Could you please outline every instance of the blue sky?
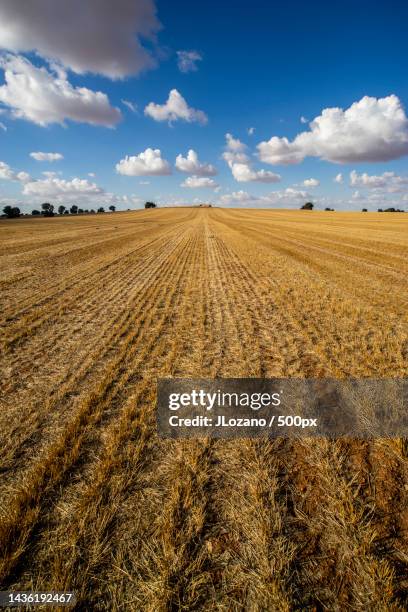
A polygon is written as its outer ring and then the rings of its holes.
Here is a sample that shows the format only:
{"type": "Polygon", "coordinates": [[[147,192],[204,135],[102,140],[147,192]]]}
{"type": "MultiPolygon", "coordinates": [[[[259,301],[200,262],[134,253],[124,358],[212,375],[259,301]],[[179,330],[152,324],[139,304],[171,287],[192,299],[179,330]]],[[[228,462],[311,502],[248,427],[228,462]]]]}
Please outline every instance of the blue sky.
{"type": "Polygon", "coordinates": [[[209,201],[225,206],[296,207],[310,198],[319,207],[332,206],[338,209],[373,209],[392,204],[408,210],[408,121],[405,110],[408,104],[408,86],[406,74],[408,6],[405,2],[273,3],[264,2],[206,3],[117,0],[75,0],[64,4],[41,0],[28,5],[2,0],[0,7],[0,199],[29,211],[44,201],[91,208],[112,203],[119,208],[138,208],[149,198],[167,204],[209,201]],[[58,153],[61,158],[51,162],[49,153],[58,153]]]}

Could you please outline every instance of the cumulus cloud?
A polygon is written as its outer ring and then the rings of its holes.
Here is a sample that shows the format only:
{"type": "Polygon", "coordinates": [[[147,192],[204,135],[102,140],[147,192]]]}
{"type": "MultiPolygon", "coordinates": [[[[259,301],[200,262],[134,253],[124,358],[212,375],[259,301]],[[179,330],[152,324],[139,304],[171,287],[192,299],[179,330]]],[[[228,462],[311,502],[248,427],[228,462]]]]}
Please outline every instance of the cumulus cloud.
{"type": "Polygon", "coordinates": [[[123,99],[121,101],[123,105],[127,107],[131,112],[136,113],[137,113],[137,105],[129,100],[123,99]]]}
{"type": "Polygon", "coordinates": [[[320,181],[314,178],[308,178],[310,179],[306,179],[302,182],[305,187],[312,188],[316,187],[320,185],[320,181]]]}
{"type": "Polygon", "coordinates": [[[248,207],[269,208],[279,205],[291,207],[297,207],[305,201],[309,196],[306,191],[299,190],[292,188],[288,188],[283,190],[275,191],[263,196],[256,196],[252,195],[247,192],[242,190],[221,196],[219,200],[220,205],[229,206],[248,207]]]}
{"type": "Polygon", "coordinates": [[[52,73],[44,67],[38,68],[24,58],[17,56],[7,55],[0,60],[0,66],[5,72],[5,84],[0,87],[0,102],[9,107],[14,117],[31,121],[42,126],[54,123],[63,124],[66,119],[74,121],[110,127],[114,126],[121,119],[121,112],[116,108],[112,107],[106,94],[83,87],[73,87],[69,82],[64,71],[60,69],[52,73]]]}
{"type": "Polygon", "coordinates": [[[385,172],[381,175],[369,175],[366,173],[358,174],[354,169],[350,174],[350,186],[357,187],[361,187],[372,190],[383,191],[390,193],[397,193],[406,191],[408,187],[408,177],[400,176],[393,172],[385,172]]]}
{"type": "Polygon", "coordinates": [[[46,197],[50,199],[59,199],[64,198],[69,199],[78,196],[84,196],[86,197],[100,195],[105,193],[103,189],[85,179],[75,178],[69,181],[53,176],[49,176],[44,179],[31,181],[25,184],[23,190],[23,195],[46,197]]]}
{"type": "Polygon", "coordinates": [[[199,161],[197,153],[194,150],[190,149],[186,157],[184,157],[180,154],[176,157],[176,161],[175,165],[178,170],[185,173],[189,174],[193,174],[197,176],[213,176],[217,174],[216,168],[212,165],[208,163],[203,163],[199,161]]]}
{"type": "Polygon", "coordinates": [[[167,121],[171,123],[178,120],[183,120],[190,123],[193,122],[197,122],[201,124],[206,124],[208,120],[206,114],[202,111],[189,107],[186,101],[180,93],[176,89],[172,89],[166,102],[162,105],[151,102],[144,108],[145,115],[149,116],[156,121],[167,121]]]}
{"type": "Polygon", "coordinates": [[[231,133],[226,133],[225,137],[226,139],[226,147],[228,151],[235,152],[243,151],[247,148],[245,144],[243,143],[238,139],[233,137],[231,133]]]}
{"type": "Polygon", "coordinates": [[[228,132],[226,135],[226,150],[223,154],[223,158],[227,163],[235,180],[239,182],[254,182],[273,183],[281,181],[281,176],[270,171],[263,170],[254,170],[250,159],[244,152],[246,145],[239,140],[235,138],[228,132]]]}
{"type": "Polygon", "coordinates": [[[0,161],[0,180],[5,180],[18,181],[24,183],[31,180],[30,176],[27,172],[21,171],[17,172],[13,170],[6,162],[0,161]]]}
{"type": "Polygon", "coordinates": [[[15,174],[12,170],[9,165],[2,161],[0,161],[0,180],[14,180],[15,174]]]}
{"type": "Polygon", "coordinates": [[[251,182],[274,183],[278,182],[282,179],[280,175],[263,169],[257,171],[253,169],[249,163],[228,162],[231,169],[232,174],[236,181],[241,182],[251,182]]]}
{"type": "Polygon", "coordinates": [[[303,124],[307,124],[309,121],[306,117],[302,116],[300,118],[300,122],[303,124]]]}
{"type": "Polygon", "coordinates": [[[154,66],[156,62],[149,51],[142,46],[142,39],[154,41],[160,26],[156,16],[156,9],[154,0],[117,0],[113,3],[109,0],[71,0],[67,2],[56,2],[52,0],[21,1],[9,0],[2,0],[0,4],[0,47],[15,52],[35,52],[43,58],[51,59],[80,74],[89,72],[102,74],[111,78],[121,78],[154,66]]]}
{"type": "Polygon", "coordinates": [[[247,130],[247,131],[249,135],[253,135],[255,132],[255,127],[249,127],[247,130]]]}
{"type": "Polygon", "coordinates": [[[123,207],[128,207],[131,205],[140,205],[141,201],[137,196],[130,196],[126,195],[120,196],[114,194],[106,191],[95,183],[87,180],[76,177],[70,180],[59,178],[54,173],[48,173],[45,179],[37,180],[31,180],[24,185],[23,191],[23,195],[29,198],[30,203],[39,202],[46,200],[67,205],[71,203],[93,206],[108,205],[112,204],[123,207]]]}
{"type": "Polygon", "coordinates": [[[61,160],[63,159],[63,155],[59,153],[34,152],[31,152],[29,156],[38,161],[46,161],[51,162],[61,160]]]}
{"type": "Polygon", "coordinates": [[[177,52],[177,64],[180,71],[184,73],[192,72],[198,70],[197,62],[202,60],[201,54],[194,50],[188,51],[182,50],[177,52]]]}
{"type": "Polygon", "coordinates": [[[399,99],[395,94],[384,98],[364,97],[345,110],[338,108],[327,108],[309,124],[310,131],[300,133],[291,141],[275,136],[268,141],[261,142],[258,146],[259,158],[266,163],[275,164],[294,164],[302,162],[307,156],[315,157],[336,163],[365,162],[385,161],[398,158],[408,154],[408,119],[399,99]]]}
{"type": "Polygon", "coordinates": [[[116,164],[116,171],[120,174],[130,176],[152,176],[171,175],[171,167],[167,160],[162,158],[160,149],[147,148],[145,151],[136,156],[127,156],[116,164]]]}
{"type": "Polygon", "coordinates": [[[191,176],[186,178],[184,182],[180,184],[182,187],[195,188],[217,188],[218,184],[211,178],[203,176],[191,176]]]}
{"type": "Polygon", "coordinates": [[[342,173],[338,173],[333,180],[335,180],[333,181],[339,184],[342,184],[343,182],[343,175],[342,173]]]}

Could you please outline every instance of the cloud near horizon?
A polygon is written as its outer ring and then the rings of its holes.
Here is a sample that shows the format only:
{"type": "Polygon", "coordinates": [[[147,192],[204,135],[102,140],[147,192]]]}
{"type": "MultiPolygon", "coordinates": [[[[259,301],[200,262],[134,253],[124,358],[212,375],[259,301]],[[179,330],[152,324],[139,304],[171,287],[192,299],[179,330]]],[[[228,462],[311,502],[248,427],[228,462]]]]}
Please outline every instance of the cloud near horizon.
{"type": "Polygon", "coordinates": [[[273,206],[283,204],[288,206],[299,205],[304,203],[306,199],[310,197],[308,193],[305,191],[292,188],[285,188],[287,189],[271,192],[263,196],[256,196],[252,195],[247,192],[242,190],[223,195],[219,199],[219,204],[229,206],[248,207],[269,208],[273,206]]]}
{"type": "Polygon", "coordinates": [[[31,179],[30,175],[26,172],[22,171],[16,172],[6,163],[0,160],[0,180],[13,181],[18,181],[24,183],[30,181],[31,179]]]}
{"type": "Polygon", "coordinates": [[[408,177],[399,176],[394,172],[385,172],[381,175],[369,175],[365,173],[359,175],[354,169],[350,174],[350,186],[355,187],[356,186],[372,190],[385,191],[388,193],[399,193],[406,192],[408,188],[408,177]]]}
{"type": "Polygon", "coordinates": [[[285,165],[301,163],[306,157],[314,157],[335,163],[369,162],[388,161],[408,154],[408,119],[399,98],[395,95],[381,98],[365,96],[345,110],[336,107],[324,109],[309,125],[311,131],[299,133],[292,142],[285,137],[273,136],[270,140],[259,143],[257,147],[260,160],[273,165],[281,164],[285,165]]]}
{"type": "Polygon", "coordinates": [[[103,189],[85,179],[75,178],[70,181],[53,176],[49,176],[41,180],[34,180],[25,184],[23,190],[23,195],[32,196],[37,196],[45,198],[61,200],[62,197],[68,199],[77,196],[96,196],[106,193],[103,189]]]}

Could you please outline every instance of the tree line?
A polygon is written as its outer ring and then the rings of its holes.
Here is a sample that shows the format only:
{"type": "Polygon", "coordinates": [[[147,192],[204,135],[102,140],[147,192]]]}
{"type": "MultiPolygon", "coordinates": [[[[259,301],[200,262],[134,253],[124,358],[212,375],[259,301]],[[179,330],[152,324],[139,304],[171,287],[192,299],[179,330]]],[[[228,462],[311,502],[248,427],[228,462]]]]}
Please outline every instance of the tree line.
{"type": "MultiPolygon", "coordinates": [[[[99,207],[96,211],[93,209],[85,209],[81,208],[76,205],[72,205],[69,209],[63,205],[59,205],[57,211],[58,215],[68,215],[104,213],[105,211],[104,207],[99,207]]],[[[31,211],[31,215],[36,216],[53,217],[56,213],[54,205],[47,203],[43,203],[40,210],[35,209],[31,211]]],[[[3,208],[3,214],[8,218],[18,218],[22,215],[20,208],[8,205],[3,208]]],[[[112,212],[116,212],[116,208],[113,204],[107,208],[112,212]]]]}
{"type": "MultiPolygon", "coordinates": [[[[48,202],[41,204],[41,210],[33,209],[30,214],[33,216],[54,217],[57,212],[60,215],[68,215],[87,214],[104,213],[105,209],[102,206],[96,209],[85,209],[81,208],[76,205],[73,205],[69,208],[63,205],[59,205],[56,212],[54,205],[53,205],[48,202]]],[[[3,206],[3,216],[10,218],[19,218],[22,214],[19,207],[13,207],[9,205],[3,206]]],[[[145,209],[155,208],[158,206],[153,202],[145,202],[145,209]]],[[[115,212],[116,208],[113,204],[108,207],[108,211],[115,212]]]]}

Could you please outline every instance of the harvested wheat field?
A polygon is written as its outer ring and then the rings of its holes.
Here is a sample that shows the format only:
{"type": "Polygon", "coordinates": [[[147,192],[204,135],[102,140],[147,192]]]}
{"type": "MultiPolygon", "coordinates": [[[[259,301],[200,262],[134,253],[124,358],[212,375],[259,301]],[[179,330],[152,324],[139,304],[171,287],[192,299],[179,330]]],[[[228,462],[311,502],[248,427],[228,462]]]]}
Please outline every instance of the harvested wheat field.
{"type": "Polygon", "coordinates": [[[158,439],[154,417],[157,377],[268,377],[277,376],[392,377],[408,375],[408,215],[395,214],[178,208],[66,218],[5,220],[0,222],[2,355],[0,572],[4,590],[75,590],[79,609],[114,610],[404,610],[408,601],[408,477],[406,440],[221,440],[170,441],[158,439]]]}

